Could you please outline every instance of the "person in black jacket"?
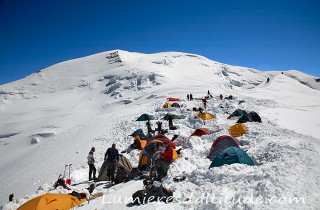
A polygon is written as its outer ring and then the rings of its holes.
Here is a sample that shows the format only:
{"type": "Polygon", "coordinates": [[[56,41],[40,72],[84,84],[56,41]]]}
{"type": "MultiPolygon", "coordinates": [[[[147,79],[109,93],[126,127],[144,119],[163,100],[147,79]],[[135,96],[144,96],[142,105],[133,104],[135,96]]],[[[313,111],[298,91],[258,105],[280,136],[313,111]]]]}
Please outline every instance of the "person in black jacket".
{"type": "Polygon", "coordinates": [[[108,175],[111,182],[115,181],[114,180],[114,177],[116,169],[117,162],[119,161],[119,154],[117,149],[116,148],[116,144],[113,143],[111,148],[108,148],[105,154],[105,159],[107,166],[107,177],[108,175]]]}

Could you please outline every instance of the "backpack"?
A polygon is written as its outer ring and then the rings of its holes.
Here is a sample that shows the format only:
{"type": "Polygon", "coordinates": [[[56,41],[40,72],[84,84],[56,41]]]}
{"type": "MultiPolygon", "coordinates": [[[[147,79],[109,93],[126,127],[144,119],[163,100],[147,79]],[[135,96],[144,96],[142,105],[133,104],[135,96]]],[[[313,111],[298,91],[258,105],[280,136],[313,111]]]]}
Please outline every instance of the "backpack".
{"type": "Polygon", "coordinates": [[[71,191],[73,192],[68,194],[76,197],[80,200],[82,199],[86,199],[86,193],[79,193],[75,191],[71,191]]]}

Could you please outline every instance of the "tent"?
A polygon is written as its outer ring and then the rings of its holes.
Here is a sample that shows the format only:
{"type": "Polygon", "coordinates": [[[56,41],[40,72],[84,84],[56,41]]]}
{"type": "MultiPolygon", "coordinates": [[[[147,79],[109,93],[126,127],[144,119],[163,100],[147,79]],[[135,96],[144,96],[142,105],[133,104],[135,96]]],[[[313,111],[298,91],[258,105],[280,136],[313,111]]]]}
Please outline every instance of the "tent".
{"type": "Polygon", "coordinates": [[[238,119],[237,123],[244,123],[249,121],[252,122],[260,122],[260,123],[262,122],[260,117],[257,113],[252,111],[253,112],[251,112],[248,114],[243,116],[238,119]]]}
{"type": "Polygon", "coordinates": [[[143,129],[138,129],[135,131],[130,135],[128,136],[137,137],[135,136],[140,136],[145,137],[145,135],[142,130],[143,129]]]}
{"type": "Polygon", "coordinates": [[[134,140],[133,145],[132,143],[131,148],[137,149],[141,150],[142,149],[146,146],[148,141],[146,140],[142,140],[139,135],[137,135],[134,140]]]}
{"type": "Polygon", "coordinates": [[[219,152],[220,152],[224,149],[228,147],[238,147],[241,145],[238,141],[231,137],[227,135],[223,135],[223,136],[218,137],[212,144],[210,151],[207,157],[211,160],[213,160],[219,152]]]}
{"type": "Polygon", "coordinates": [[[171,107],[180,108],[181,107],[180,104],[177,103],[173,103],[172,102],[171,107]]]}
{"type": "Polygon", "coordinates": [[[152,119],[152,116],[147,114],[143,114],[135,121],[148,121],[152,119]]]}
{"type": "Polygon", "coordinates": [[[66,209],[70,209],[79,205],[87,201],[86,199],[82,199],[80,200],[76,197],[71,195],[65,194],[51,194],[47,193],[40,196],[36,197],[32,199],[20,206],[17,210],[47,210],[66,209]]]}
{"type": "Polygon", "coordinates": [[[217,167],[227,164],[229,165],[235,163],[245,164],[253,166],[254,164],[254,163],[250,157],[248,156],[246,152],[239,148],[235,147],[228,147],[220,152],[214,159],[211,164],[209,168],[213,167],[217,167]]]}
{"type": "Polygon", "coordinates": [[[174,149],[176,148],[176,146],[174,142],[170,139],[166,137],[166,136],[162,134],[159,134],[155,136],[155,138],[154,136],[152,140],[148,140],[150,141],[148,142],[156,140],[160,140],[162,142],[166,140],[167,141],[168,141],[170,146],[174,149]]]}
{"type": "Polygon", "coordinates": [[[170,103],[165,103],[163,106],[163,108],[170,108],[171,107],[170,103]]]}
{"type": "Polygon", "coordinates": [[[229,134],[235,137],[239,137],[246,133],[247,129],[247,128],[244,124],[240,123],[236,124],[230,127],[229,130],[229,134]]]}
{"type": "Polygon", "coordinates": [[[227,96],[229,97],[225,97],[225,99],[230,100],[232,100],[234,97],[231,95],[227,96]]]}
{"type": "Polygon", "coordinates": [[[192,136],[199,136],[199,137],[203,135],[207,135],[208,134],[208,130],[205,128],[199,128],[195,130],[191,135],[192,136]]]}
{"type": "Polygon", "coordinates": [[[163,120],[169,120],[171,116],[171,119],[181,119],[184,117],[171,113],[167,113],[163,118],[163,120]]]}
{"type": "Polygon", "coordinates": [[[174,98],[170,97],[166,99],[169,101],[180,101],[180,99],[178,98],[174,98]]]}
{"type": "Polygon", "coordinates": [[[151,158],[152,158],[156,151],[158,151],[159,147],[162,145],[162,141],[160,140],[153,140],[148,143],[144,149],[142,149],[139,155],[138,167],[141,171],[142,170],[147,167],[147,164],[150,163],[151,158]]]}
{"type": "MultiPolygon", "coordinates": [[[[160,140],[153,140],[152,142],[148,143],[148,145],[140,152],[139,159],[138,169],[142,169],[146,168],[148,163],[150,163],[149,157],[150,158],[152,158],[156,151],[158,151],[159,147],[162,145],[162,141],[160,140]]],[[[177,153],[175,149],[173,149],[173,157],[175,161],[177,159],[179,155],[177,153]]]]}
{"type": "MultiPolygon", "coordinates": [[[[116,165],[116,169],[119,170],[120,168],[125,171],[127,175],[129,175],[132,169],[132,166],[130,162],[124,155],[120,154],[119,155],[119,160],[116,165]]],[[[107,166],[106,161],[104,161],[100,169],[99,175],[98,177],[98,181],[109,181],[109,177],[107,175],[107,170],[108,170],[107,166]]]]}
{"type": "Polygon", "coordinates": [[[203,120],[210,120],[215,118],[215,116],[209,113],[200,113],[195,116],[203,120]]]}
{"type": "Polygon", "coordinates": [[[242,116],[247,115],[247,112],[245,110],[237,109],[227,118],[229,119],[234,116],[242,116]]]}

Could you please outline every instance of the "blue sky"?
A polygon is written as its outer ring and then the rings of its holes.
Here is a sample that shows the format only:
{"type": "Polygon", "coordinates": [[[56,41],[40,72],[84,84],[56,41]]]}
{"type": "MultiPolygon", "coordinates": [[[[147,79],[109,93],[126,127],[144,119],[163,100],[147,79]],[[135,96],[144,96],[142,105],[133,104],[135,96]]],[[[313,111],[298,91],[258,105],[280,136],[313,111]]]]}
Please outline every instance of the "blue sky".
{"type": "Polygon", "coordinates": [[[34,72],[60,62],[110,50],[119,49],[136,52],[147,53],[170,51],[175,51],[199,54],[213,60],[228,64],[255,68],[261,70],[299,70],[320,78],[320,0],[314,0],[179,0],[164,0],[160,1],[140,0],[125,1],[93,0],[0,0],[0,84],[20,79],[34,72]]]}

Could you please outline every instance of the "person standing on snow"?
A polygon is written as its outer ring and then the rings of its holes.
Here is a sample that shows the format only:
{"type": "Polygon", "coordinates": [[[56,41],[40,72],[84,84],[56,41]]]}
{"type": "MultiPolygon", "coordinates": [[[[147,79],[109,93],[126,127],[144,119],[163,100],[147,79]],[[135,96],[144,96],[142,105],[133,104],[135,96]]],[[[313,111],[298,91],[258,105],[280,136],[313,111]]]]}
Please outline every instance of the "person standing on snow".
{"type": "Polygon", "coordinates": [[[202,98],[203,106],[204,104],[204,109],[206,109],[207,101],[205,97],[203,100],[202,98]]]}
{"type": "Polygon", "coordinates": [[[92,180],[92,176],[93,174],[93,179],[96,179],[96,168],[94,164],[95,164],[95,160],[93,155],[95,151],[95,147],[92,147],[89,153],[87,158],[89,167],[89,180],[92,180]]]}
{"type": "Polygon", "coordinates": [[[169,169],[169,165],[173,162],[173,150],[171,146],[170,146],[168,141],[166,139],[163,143],[163,147],[166,149],[163,152],[159,151],[155,152],[161,155],[161,158],[157,160],[156,165],[157,170],[158,174],[158,179],[159,181],[166,176],[169,169]]]}
{"type": "Polygon", "coordinates": [[[116,168],[116,165],[119,160],[119,154],[117,149],[116,148],[116,144],[114,143],[113,142],[112,147],[108,148],[105,154],[105,159],[107,166],[107,176],[109,176],[110,181],[113,182],[114,180],[116,168]]]}
{"type": "Polygon", "coordinates": [[[152,136],[153,131],[151,127],[151,124],[149,120],[146,122],[146,123],[148,135],[148,137],[152,137],[153,135],[152,136]]]}

